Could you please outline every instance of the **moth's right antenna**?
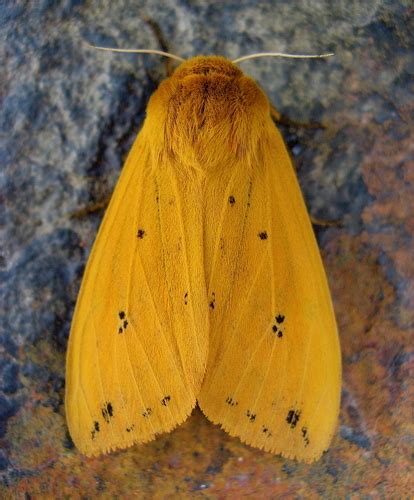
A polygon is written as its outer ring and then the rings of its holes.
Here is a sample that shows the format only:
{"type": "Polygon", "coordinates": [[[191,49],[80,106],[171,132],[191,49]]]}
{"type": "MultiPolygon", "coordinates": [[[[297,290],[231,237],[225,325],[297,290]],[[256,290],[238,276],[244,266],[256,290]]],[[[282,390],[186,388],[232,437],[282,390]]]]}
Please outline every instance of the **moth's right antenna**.
{"type": "Polygon", "coordinates": [[[247,60],[262,57],[272,57],[295,58],[300,59],[319,58],[324,58],[334,56],[334,53],[329,53],[316,55],[314,54],[309,55],[303,54],[292,54],[273,52],[267,53],[256,53],[238,58],[231,61],[236,64],[247,60]]]}

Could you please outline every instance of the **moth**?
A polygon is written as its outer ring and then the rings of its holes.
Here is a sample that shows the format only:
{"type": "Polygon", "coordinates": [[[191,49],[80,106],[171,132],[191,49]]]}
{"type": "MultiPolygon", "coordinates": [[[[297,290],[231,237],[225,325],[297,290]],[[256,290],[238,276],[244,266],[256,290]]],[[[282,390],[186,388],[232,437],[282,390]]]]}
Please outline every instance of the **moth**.
{"type": "Polygon", "coordinates": [[[72,323],[66,363],[66,411],[68,426],[76,447],[88,457],[152,440],[185,421],[197,403],[208,419],[245,443],[266,451],[307,462],[317,460],[329,445],[336,426],[340,401],[341,371],[340,349],[333,307],[320,254],[296,176],[282,137],[271,118],[269,100],[257,84],[226,58],[198,56],[183,62],[168,79],[162,82],[149,101],[145,122],[128,156],[88,260],[72,323]]]}

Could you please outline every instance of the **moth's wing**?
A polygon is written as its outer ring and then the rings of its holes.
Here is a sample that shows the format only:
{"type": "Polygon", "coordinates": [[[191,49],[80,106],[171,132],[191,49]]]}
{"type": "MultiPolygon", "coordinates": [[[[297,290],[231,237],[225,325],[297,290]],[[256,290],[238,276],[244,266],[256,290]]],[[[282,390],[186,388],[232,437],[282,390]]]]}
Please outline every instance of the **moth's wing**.
{"type": "Polygon", "coordinates": [[[202,254],[202,210],[200,188],[167,163],[158,166],[152,158],[144,137],[138,137],[124,167],[99,232],[87,265],[72,324],[67,357],[66,396],[66,413],[70,433],[77,447],[86,455],[93,455],[151,440],[156,434],[167,431],[184,421],[194,407],[207,362],[208,315],[202,254]]]}
{"type": "Polygon", "coordinates": [[[205,264],[210,306],[210,347],[206,374],[198,400],[201,408],[210,420],[252,446],[308,462],[317,459],[329,445],[337,420],[339,408],[341,371],[340,352],[335,319],[323,265],[298,183],[288,154],[280,134],[273,125],[269,124],[269,136],[262,141],[261,158],[250,165],[246,162],[212,179],[207,191],[205,251],[205,264]]]}

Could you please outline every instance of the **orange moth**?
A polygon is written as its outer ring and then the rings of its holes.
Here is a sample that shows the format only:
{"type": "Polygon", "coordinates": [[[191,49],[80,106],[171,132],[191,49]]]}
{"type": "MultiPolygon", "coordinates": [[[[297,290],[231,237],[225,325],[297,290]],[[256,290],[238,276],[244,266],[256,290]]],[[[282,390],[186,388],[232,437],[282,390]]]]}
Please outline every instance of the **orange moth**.
{"type": "Polygon", "coordinates": [[[251,446],[306,462],[313,462],[328,448],[337,422],[340,399],[341,373],[340,352],[336,324],[325,273],[305,204],[285,144],[271,117],[268,99],[256,83],[226,58],[198,56],[182,63],[169,78],[162,82],[149,101],[146,120],[129,154],[107,210],[87,264],[72,323],[66,365],[66,412],[69,431],[77,448],[88,457],[147,442],[185,421],[197,403],[208,419],[251,446]]]}

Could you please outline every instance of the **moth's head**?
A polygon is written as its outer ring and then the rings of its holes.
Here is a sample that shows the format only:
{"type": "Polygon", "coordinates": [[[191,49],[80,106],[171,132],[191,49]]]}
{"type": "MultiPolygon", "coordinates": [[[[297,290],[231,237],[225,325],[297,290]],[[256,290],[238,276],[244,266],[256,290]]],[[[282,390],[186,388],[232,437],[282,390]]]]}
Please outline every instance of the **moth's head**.
{"type": "Polygon", "coordinates": [[[204,169],[211,169],[225,162],[239,157],[253,150],[263,130],[265,121],[269,118],[269,106],[267,98],[255,82],[244,74],[236,65],[223,57],[211,56],[198,56],[182,63],[175,71],[172,76],[163,82],[152,97],[148,106],[147,121],[151,123],[151,129],[163,127],[159,137],[163,142],[164,149],[169,151],[172,155],[187,159],[189,163],[198,163],[197,167],[204,169]]]}
{"type": "MultiPolygon", "coordinates": [[[[242,77],[243,73],[235,64],[223,57],[215,56],[199,56],[190,59],[182,63],[175,71],[173,75],[174,78],[181,80],[197,75],[205,77],[210,80],[214,79],[216,77],[224,77],[230,79],[234,79],[242,77]]],[[[197,81],[205,81],[205,79],[197,81]]]]}

